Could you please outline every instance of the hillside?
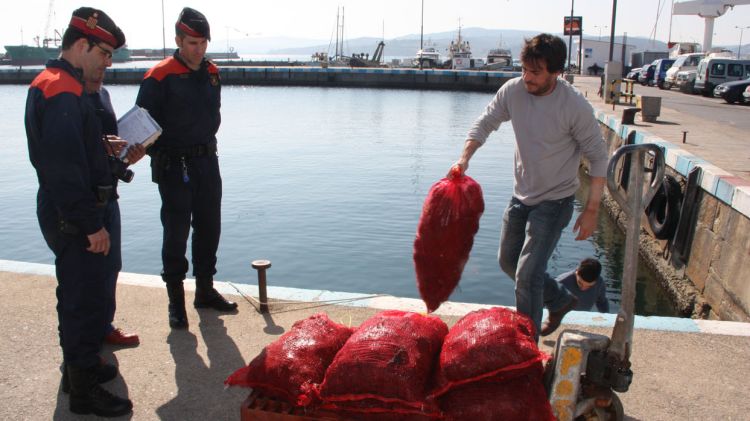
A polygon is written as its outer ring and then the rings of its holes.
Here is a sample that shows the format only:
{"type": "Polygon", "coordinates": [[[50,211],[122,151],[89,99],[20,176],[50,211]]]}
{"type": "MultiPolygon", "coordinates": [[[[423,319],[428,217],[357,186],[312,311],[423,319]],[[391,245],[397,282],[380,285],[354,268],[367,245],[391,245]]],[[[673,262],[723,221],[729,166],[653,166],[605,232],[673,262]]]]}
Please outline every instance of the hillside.
{"type": "MultiPolygon", "coordinates": [[[[332,54],[335,49],[335,44],[322,40],[311,40],[286,38],[230,40],[230,44],[241,54],[303,55],[308,56],[320,51],[326,51],[332,54]]],[[[484,57],[490,49],[500,46],[510,49],[514,57],[518,57],[524,38],[536,35],[539,31],[511,30],[498,30],[478,28],[463,28],[462,37],[470,42],[474,56],[479,57],[484,57]]],[[[390,57],[413,57],[420,46],[420,34],[411,34],[404,36],[385,40],[385,56],[390,57]]],[[[372,54],[380,38],[368,38],[345,39],[344,48],[346,56],[355,53],[367,53],[372,54]]],[[[445,54],[449,45],[456,37],[456,31],[424,34],[424,44],[434,46],[441,54],[445,54]]],[[[636,51],[652,50],[657,51],[667,51],[666,43],[659,41],[653,43],[650,39],[634,37],[628,37],[628,44],[636,46],[636,51]]],[[[221,46],[227,41],[217,41],[214,45],[221,46]]],[[[616,37],[616,42],[621,42],[621,37],[616,37]]]]}

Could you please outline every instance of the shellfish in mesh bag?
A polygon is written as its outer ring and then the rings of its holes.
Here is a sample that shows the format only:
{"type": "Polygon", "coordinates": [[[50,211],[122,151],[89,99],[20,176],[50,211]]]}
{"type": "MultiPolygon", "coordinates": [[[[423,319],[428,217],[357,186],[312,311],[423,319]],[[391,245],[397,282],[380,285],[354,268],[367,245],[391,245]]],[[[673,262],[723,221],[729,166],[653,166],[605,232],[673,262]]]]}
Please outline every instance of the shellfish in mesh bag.
{"type": "Polygon", "coordinates": [[[426,305],[429,312],[436,310],[440,305],[447,300],[458,284],[472,247],[474,237],[479,227],[479,221],[484,209],[484,202],[481,188],[477,182],[470,177],[463,174],[459,167],[455,166],[451,170],[449,176],[440,180],[432,186],[424,203],[413,248],[413,256],[419,293],[426,305]]]}
{"type": "Polygon", "coordinates": [[[547,394],[542,382],[541,370],[519,377],[503,381],[486,380],[470,383],[453,389],[439,398],[440,406],[443,410],[444,421],[552,421],[556,419],[553,414],[551,406],[547,398],[547,394]]]}
{"type": "Polygon", "coordinates": [[[353,332],[352,328],[331,321],[325,313],[319,313],[294,323],[290,330],[275,341],[268,345],[247,366],[237,370],[225,380],[225,385],[251,387],[260,391],[268,396],[284,400],[293,405],[306,406],[315,401],[312,385],[322,382],[327,368],[337,353],[353,332]]]}
{"type": "Polygon", "coordinates": [[[542,365],[550,356],[540,351],[534,338],[535,330],[534,324],[528,316],[504,307],[494,307],[468,313],[454,324],[444,339],[436,372],[434,390],[430,393],[432,397],[441,395],[454,387],[480,380],[492,378],[496,380],[507,379],[541,371],[542,365]]]}
{"type": "Polygon", "coordinates": [[[378,313],[361,324],[338,353],[326,372],[325,379],[318,389],[324,407],[353,410],[363,414],[422,415],[432,413],[425,403],[426,392],[443,340],[448,331],[447,325],[438,317],[393,310],[378,313]]]}

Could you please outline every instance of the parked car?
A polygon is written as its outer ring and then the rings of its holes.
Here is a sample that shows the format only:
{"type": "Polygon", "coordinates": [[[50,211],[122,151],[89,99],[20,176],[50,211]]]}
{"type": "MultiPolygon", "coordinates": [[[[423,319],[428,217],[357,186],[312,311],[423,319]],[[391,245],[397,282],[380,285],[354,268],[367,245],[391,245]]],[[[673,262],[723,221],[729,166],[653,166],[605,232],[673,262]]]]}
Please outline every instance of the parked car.
{"type": "Polygon", "coordinates": [[[664,89],[664,84],[667,70],[671,67],[675,60],[673,59],[659,59],[654,62],[654,68],[653,77],[649,81],[650,85],[659,87],[660,89],[664,89]]]}
{"type": "Polygon", "coordinates": [[[625,79],[635,80],[637,81],[638,76],[641,70],[641,67],[637,67],[639,68],[632,68],[626,75],[625,79]]]}
{"type": "Polygon", "coordinates": [[[643,85],[647,85],[649,80],[653,77],[653,73],[654,67],[651,63],[642,67],[637,79],[639,83],[643,85]]]}
{"type": "Polygon", "coordinates": [[[745,90],[743,94],[744,100],[746,103],[750,103],[750,86],[748,86],[745,90]]]}
{"type": "Polygon", "coordinates": [[[697,69],[697,73],[695,83],[695,89],[700,92],[705,96],[712,96],[715,87],[722,83],[746,79],[750,74],[750,60],[737,60],[732,58],[720,57],[708,57],[701,60],[697,69]]]}
{"type": "Polygon", "coordinates": [[[675,84],[681,92],[692,94],[697,93],[694,88],[697,71],[694,69],[691,70],[681,71],[676,74],[675,80],[675,84]]]}
{"type": "Polygon", "coordinates": [[[718,85],[714,90],[714,96],[723,98],[728,103],[732,104],[738,101],[743,102],[743,94],[750,84],[750,78],[738,81],[726,82],[718,85]]]}
{"type": "Polygon", "coordinates": [[[683,54],[677,57],[671,67],[667,71],[664,80],[663,89],[669,89],[673,86],[677,86],[677,76],[678,72],[692,70],[696,69],[701,59],[705,57],[705,53],[690,53],[688,54],[683,54]]]}

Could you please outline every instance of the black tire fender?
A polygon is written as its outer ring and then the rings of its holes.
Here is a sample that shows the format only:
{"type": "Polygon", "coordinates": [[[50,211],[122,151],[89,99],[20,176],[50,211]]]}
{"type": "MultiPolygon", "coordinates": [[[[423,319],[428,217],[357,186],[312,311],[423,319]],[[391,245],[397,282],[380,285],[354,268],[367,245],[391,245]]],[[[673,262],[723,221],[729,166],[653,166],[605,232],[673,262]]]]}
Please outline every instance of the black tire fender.
{"type": "Polygon", "coordinates": [[[661,240],[670,239],[674,236],[680,217],[680,208],[682,197],[681,187],[678,181],[673,177],[669,175],[665,175],[664,179],[655,195],[645,211],[648,216],[649,225],[656,238],[661,240]]]}

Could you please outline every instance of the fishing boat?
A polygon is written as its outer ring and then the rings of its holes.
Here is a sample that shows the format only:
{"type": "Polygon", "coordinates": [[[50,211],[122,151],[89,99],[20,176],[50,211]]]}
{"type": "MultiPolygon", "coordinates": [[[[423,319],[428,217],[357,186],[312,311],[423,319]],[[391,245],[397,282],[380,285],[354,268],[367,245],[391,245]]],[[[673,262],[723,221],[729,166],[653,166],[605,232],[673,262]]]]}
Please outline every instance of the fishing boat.
{"type": "Polygon", "coordinates": [[[448,49],[448,60],[446,60],[446,67],[453,69],[470,69],[472,67],[472,57],[471,48],[469,42],[461,38],[461,28],[459,24],[457,39],[452,41],[448,49]]]}

